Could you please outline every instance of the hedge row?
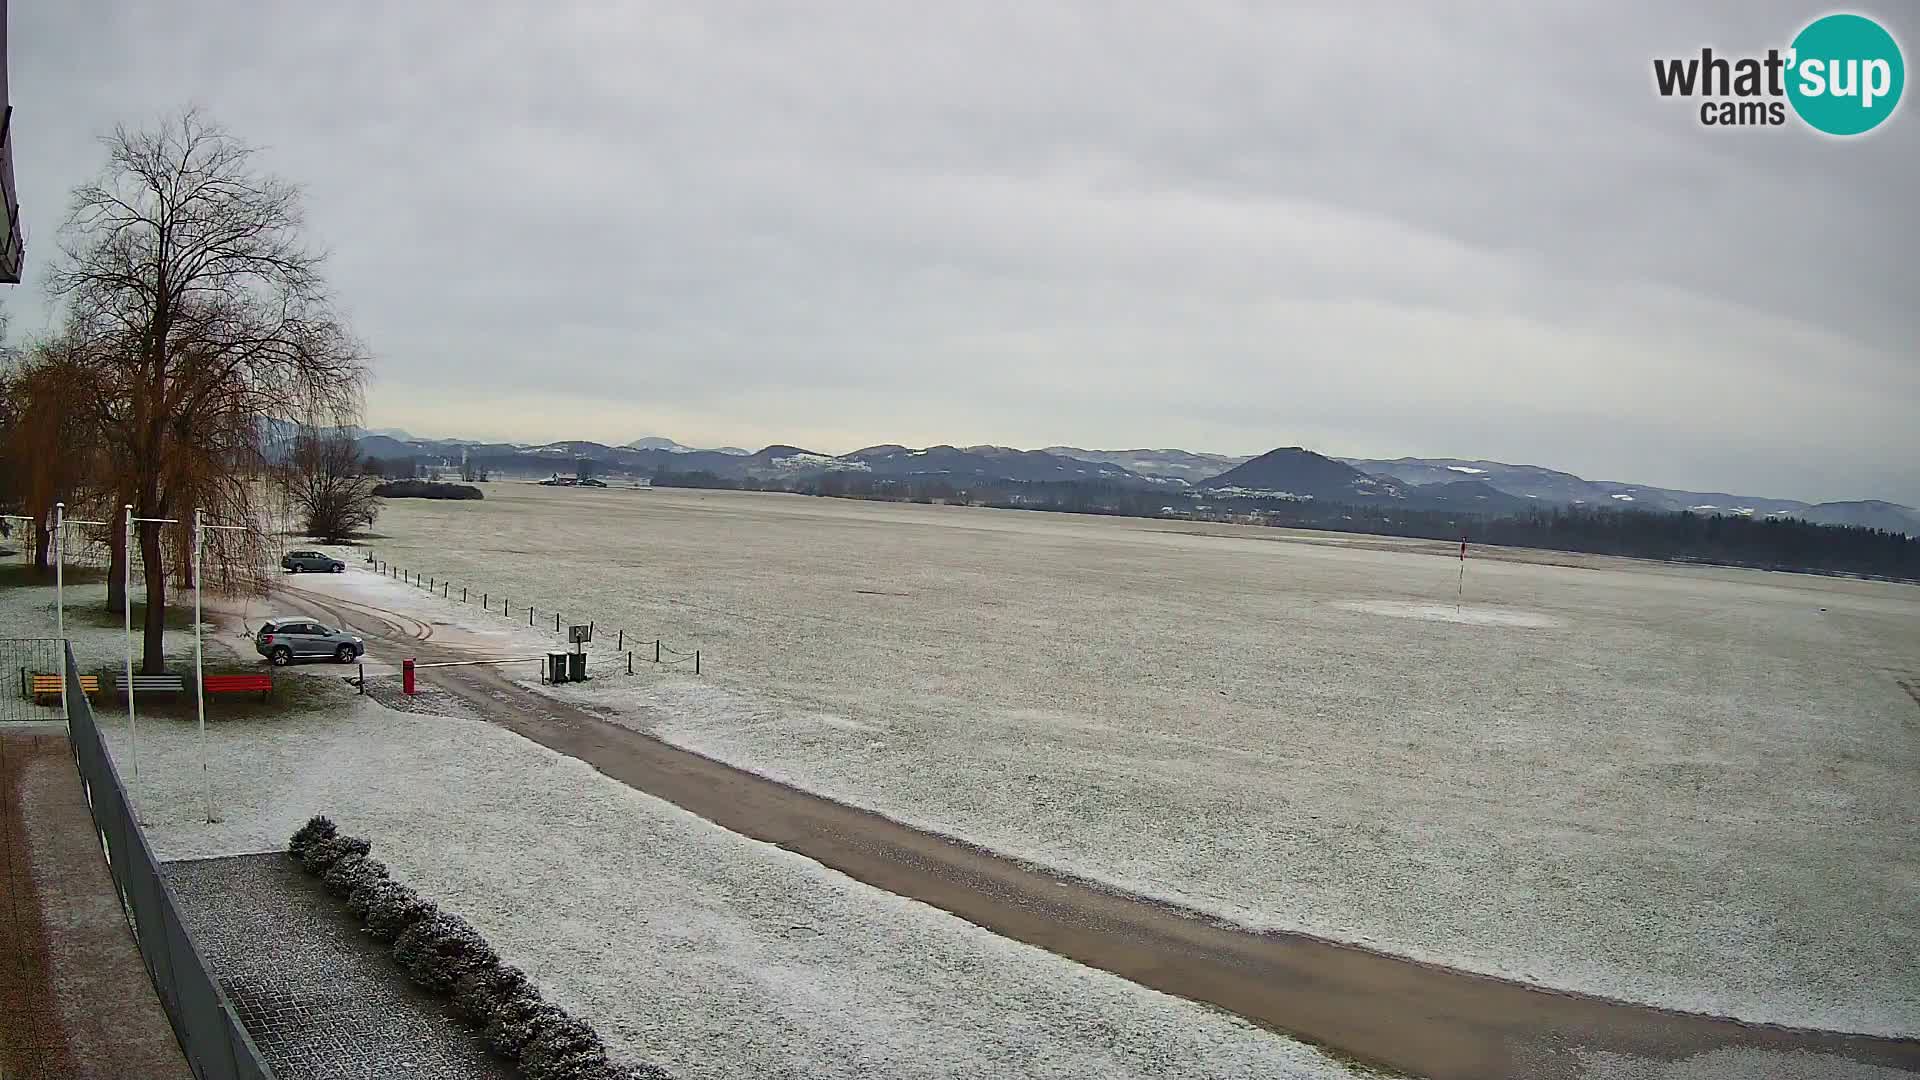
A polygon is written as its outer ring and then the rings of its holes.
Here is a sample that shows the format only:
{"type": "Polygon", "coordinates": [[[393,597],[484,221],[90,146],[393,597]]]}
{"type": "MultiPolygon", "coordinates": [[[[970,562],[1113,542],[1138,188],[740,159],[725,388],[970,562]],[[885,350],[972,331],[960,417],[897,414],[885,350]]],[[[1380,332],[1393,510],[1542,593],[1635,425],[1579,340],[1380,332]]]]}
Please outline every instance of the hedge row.
{"type": "Polygon", "coordinates": [[[290,838],[289,853],[332,894],[345,900],[349,911],[361,921],[367,933],[390,946],[394,959],[417,985],[450,997],[457,1011],[480,1029],[493,1051],[514,1062],[527,1080],[669,1080],[667,1073],[653,1065],[628,1066],[613,1062],[592,1027],[547,1001],[520,969],[503,963],[479,932],[458,916],[446,913],[410,888],[389,878],[386,866],[370,857],[371,845],[364,839],[342,835],[328,818],[317,815],[290,838]]]}

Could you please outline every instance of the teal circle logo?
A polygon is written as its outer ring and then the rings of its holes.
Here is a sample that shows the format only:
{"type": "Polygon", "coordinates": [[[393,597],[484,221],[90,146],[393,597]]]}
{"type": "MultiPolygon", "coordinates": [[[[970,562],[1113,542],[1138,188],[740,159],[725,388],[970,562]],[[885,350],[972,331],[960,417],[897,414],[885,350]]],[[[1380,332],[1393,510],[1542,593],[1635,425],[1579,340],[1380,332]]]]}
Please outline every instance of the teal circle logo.
{"type": "Polygon", "coordinates": [[[1797,114],[1810,126],[1829,135],[1850,136],[1870,131],[1886,120],[1898,105],[1904,86],[1904,63],[1898,44],[1884,28],[1871,19],[1855,14],[1830,14],[1809,24],[1793,40],[1786,94],[1797,114]]]}

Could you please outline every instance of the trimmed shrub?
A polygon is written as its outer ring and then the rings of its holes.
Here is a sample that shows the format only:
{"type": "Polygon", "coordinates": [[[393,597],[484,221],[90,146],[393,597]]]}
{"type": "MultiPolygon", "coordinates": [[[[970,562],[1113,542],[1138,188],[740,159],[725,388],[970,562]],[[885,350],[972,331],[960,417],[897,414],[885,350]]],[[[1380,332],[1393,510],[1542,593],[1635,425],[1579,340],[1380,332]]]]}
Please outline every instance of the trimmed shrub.
{"type": "Polygon", "coordinates": [[[346,898],[356,889],[368,881],[386,879],[387,869],[384,864],[368,856],[351,854],[338,859],[322,876],[323,887],[330,893],[338,897],[346,898]]]}
{"type": "Polygon", "coordinates": [[[303,859],[308,848],[316,841],[330,839],[337,835],[337,826],[327,817],[317,815],[310,819],[290,837],[288,848],[290,854],[297,859],[303,859]]]}
{"type": "Polygon", "coordinates": [[[418,921],[395,939],[392,953],[415,983],[427,989],[443,993],[451,990],[458,979],[474,969],[498,966],[498,957],[477,930],[460,917],[438,912],[418,921]]]}
{"type": "Polygon", "coordinates": [[[601,1041],[590,1025],[557,1009],[555,1015],[547,1017],[521,1051],[519,1062],[523,1075],[530,1080],[589,1080],[597,1074],[604,1075],[605,1067],[610,1064],[601,1041]]]}
{"type": "Polygon", "coordinates": [[[405,885],[388,879],[386,866],[370,857],[371,845],[366,839],[340,835],[333,821],[316,815],[289,838],[289,853],[333,895],[344,898],[348,909],[377,941],[390,942],[393,958],[419,986],[451,996],[456,1010],[481,1028],[484,1039],[495,1052],[518,1063],[525,1080],[672,1080],[666,1071],[649,1064],[631,1066],[614,1062],[592,1027],[545,1000],[522,970],[502,963],[482,935],[462,918],[446,913],[405,885]]]}
{"type": "Polygon", "coordinates": [[[405,885],[389,882],[391,888],[383,889],[370,885],[364,924],[369,935],[382,942],[391,942],[420,922],[438,914],[437,906],[405,885]]]}
{"type": "Polygon", "coordinates": [[[530,996],[537,1002],[540,996],[522,970],[511,965],[501,964],[489,967],[477,967],[463,974],[456,980],[452,990],[453,1002],[457,1010],[479,1026],[484,1027],[502,1014],[517,1015],[510,1005],[522,996],[530,996]]]}
{"type": "Polygon", "coordinates": [[[364,924],[367,920],[370,909],[377,898],[393,890],[406,888],[388,878],[373,878],[362,881],[346,895],[346,905],[349,913],[364,924]]]}
{"type": "Polygon", "coordinates": [[[569,1052],[551,1059],[533,1057],[530,1047],[529,1055],[523,1056],[520,1065],[522,1075],[531,1080],[606,1080],[616,1067],[601,1049],[569,1052]]]}
{"type": "Polygon", "coordinates": [[[309,874],[321,875],[336,862],[349,855],[365,856],[371,849],[371,844],[367,840],[349,836],[334,836],[328,838],[316,840],[307,846],[300,858],[303,866],[309,874]]]}
{"type": "Polygon", "coordinates": [[[549,1025],[568,1018],[567,1014],[556,1006],[546,1003],[536,995],[530,994],[512,999],[512,1004],[525,1006],[517,1011],[507,1013],[488,1025],[483,1034],[490,1047],[496,1052],[509,1059],[518,1060],[527,1046],[535,1040],[549,1025]]]}

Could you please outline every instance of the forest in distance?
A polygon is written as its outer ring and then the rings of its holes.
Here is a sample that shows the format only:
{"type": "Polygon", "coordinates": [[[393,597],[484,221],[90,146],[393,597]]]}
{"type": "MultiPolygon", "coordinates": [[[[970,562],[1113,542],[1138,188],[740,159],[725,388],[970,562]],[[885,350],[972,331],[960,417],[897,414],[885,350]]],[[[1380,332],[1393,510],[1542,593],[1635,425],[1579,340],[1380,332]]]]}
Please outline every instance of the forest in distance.
{"type": "Polygon", "coordinates": [[[788,480],[735,479],[701,471],[656,474],[651,483],[661,487],[780,491],[826,497],[972,505],[1010,509],[1239,523],[1431,539],[1787,571],[1845,575],[1920,583],[1920,538],[1866,527],[1816,524],[1789,517],[1756,517],[1604,507],[1544,506],[1521,513],[1482,516],[1458,512],[1324,501],[1144,491],[1125,484],[1091,481],[952,480],[945,478],[890,478],[841,473],[788,480]]]}

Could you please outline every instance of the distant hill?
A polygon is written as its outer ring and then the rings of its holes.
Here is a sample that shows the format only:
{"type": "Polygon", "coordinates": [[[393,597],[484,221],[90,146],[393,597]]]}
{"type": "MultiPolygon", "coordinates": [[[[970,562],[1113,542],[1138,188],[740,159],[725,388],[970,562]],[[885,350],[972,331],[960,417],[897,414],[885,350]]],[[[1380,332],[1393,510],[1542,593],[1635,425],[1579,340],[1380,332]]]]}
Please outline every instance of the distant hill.
{"type": "MultiPolygon", "coordinates": [[[[670,438],[655,436],[647,436],[625,444],[626,448],[641,450],[661,450],[676,453],[689,453],[702,452],[702,448],[689,447],[670,438]]],[[[710,451],[735,456],[749,456],[752,451],[730,446],[713,448],[704,448],[710,451]]]]}
{"type": "Polygon", "coordinates": [[[1467,513],[1490,515],[1517,513],[1538,505],[1537,501],[1505,492],[1482,480],[1466,479],[1449,482],[1412,486],[1402,490],[1402,496],[1409,506],[1425,509],[1456,510],[1467,513]]]}
{"type": "Polygon", "coordinates": [[[386,435],[370,434],[357,440],[356,445],[359,452],[363,457],[376,457],[384,459],[403,459],[420,456],[422,452],[419,447],[386,435]]]}
{"type": "Polygon", "coordinates": [[[914,450],[892,444],[872,447],[845,456],[844,460],[858,462],[864,470],[880,476],[937,476],[1024,481],[1052,481],[1073,480],[1118,482],[1145,485],[1147,481],[1123,468],[1039,451],[1028,451],[989,445],[962,447],[940,445],[914,450]]]}
{"type": "Polygon", "coordinates": [[[1692,510],[1741,516],[1751,516],[1805,509],[1808,504],[1793,500],[1665,488],[1612,481],[1590,481],[1571,473],[1530,465],[1516,465],[1487,460],[1443,458],[1354,459],[1346,458],[1339,460],[1373,474],[1421,485],[1469,479],[1481,480],[1505,493],[1553,505],[1617,506],[1653,510],[1692,510]]]}
{"type": "Polygon", "coordinates": [[[1193,452],[1177,449],[1095,450],[1062,446],[1045,447],[1043,452],[1057,456],[1116,466],[1143,477],[1172,480],[1195,484],[1249,461],[1249,457],[1193,452]]]}
{"type": "MultiPolygon", "coordinates": [[[[1336,459],[1298,447],[1285,447],[1251,458],[1174,449],[1091,450],[1061,445],[1033,451],[992,445],[909,447],[888,442],[837,456],[779,443],[752,453],[737,447],[693,448],[662,436],[646,436],[621,447],[585,440],[563,440],[535,445],[407,438],[400,429],[361,432],[357,442],[362,455],[456,467],[464,454],[473,466],[499,477],[570,475],[581,458],[596,475],[645,477],[698,474],[729,482],[782,482],[832,474],[861,474],[894,479],[943,478],[954,482],[1091,483],[1169,492],[1184,488],[1247,496],[1259,494],[1296,499],[1487,514],[1513,513],[1530,506],[1606,507],[1660,511],[1681,510],[1738,517],[1793,517],[1819,524],[1846,524],[1920,535],[1920,511],[1893,502],[1865,500],[1818,503],[1720,492],[1703,492],[1586,478],[1541,466],[1456,458],[1336,459]]],[[[264,430],[272,459],[281,458],[298,428],[286,422],[268,422],[264,430]]]]}
{"type": "Polygon", "coordinates": [[[1821,503],[1787,515],[1818,524],[1839,525],[1853,525],[1920,536],[1920,511],[1900,504],[1877,500],[1859,500],[1821,503]]]}
{"type": "Polygon", "coordinates": [[[1376,501],[1401,498],[1400,484],[1368,474],[1348,464],[1296,446],[1274,449],[1198,484],[1208,491],[1231,491],[1238,494],[1269,493],[1277,496],[1330,501],[1376,501]]]}

